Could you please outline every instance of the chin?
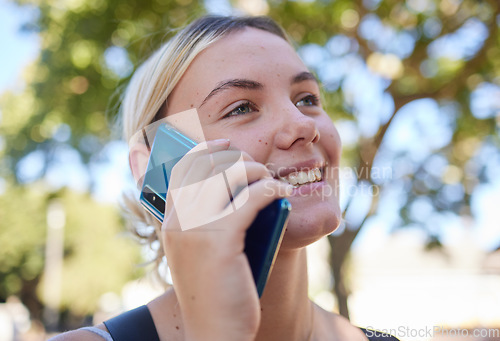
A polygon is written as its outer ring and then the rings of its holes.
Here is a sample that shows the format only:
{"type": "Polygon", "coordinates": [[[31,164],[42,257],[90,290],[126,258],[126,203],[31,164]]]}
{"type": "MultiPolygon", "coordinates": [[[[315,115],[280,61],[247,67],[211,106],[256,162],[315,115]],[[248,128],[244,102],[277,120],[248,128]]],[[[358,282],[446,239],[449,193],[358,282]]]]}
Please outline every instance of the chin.
{"type": "Polygon", "coordinates": [[[340,224],[341,220],[341,214],[339,204],[334,205],[330,204],[325,210],[303,210],[304,212],[298,209],[294,211],[292,202],[292,211],[287,225],[285,235],[281,247],[283,249],[291,249],[302,248],[313,243],[336,230],[340,224]]]}

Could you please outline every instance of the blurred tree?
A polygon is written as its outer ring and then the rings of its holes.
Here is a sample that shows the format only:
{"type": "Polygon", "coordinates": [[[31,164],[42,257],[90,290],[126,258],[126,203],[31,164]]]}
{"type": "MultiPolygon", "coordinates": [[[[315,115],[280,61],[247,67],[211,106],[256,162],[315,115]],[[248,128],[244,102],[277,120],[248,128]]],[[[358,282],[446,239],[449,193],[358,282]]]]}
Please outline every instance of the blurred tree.
{"type": "MultiPolygon", "coordinates": [[[[471,199],[478,184],[492,181],[494,170],[500,163],[498,153],[500,62],[499,31],[499,3],[495,0],[375,0],[297,1],[263,0],[235,1],[232,6],[253,13],[267,13],[283,25],[297,43],[304,60],[318,75],[323,84],[326,107],[336,122],[344,142],[343,164],[353,170],[353,177],[345,176],[342,206],[345,210],[343,226],[328,239],[332,247],[331,260],[334,287],[341,315],[348,316],[347,300],[349,289],[344,277],[346,257],[354,240],[362,228],[374,220],[392,218],[383,222],[396,227],[418,224],[429,233],[429,246],[439,245],[442,220],[452,216],[472,216],[471,199]]],[[[1,100],[3,107],[1,133],[5,147],[2,151],[2,178],[21,183],[41,179],[54,160],[57,147],[68,146],[78,152],[85,164],[91,164],[101,148],[111,139],[106,121],[107,106],[117,87],[128,78],[137,64],[164,39],[168,29],[177,27],[202,13],[204,4],[190,0],[107,1],[83,0],[60,2],[37,0],[16,0],[21,4],[33,4],[39,8],[39,19],[25,28],[39,31],[42,41],[41,57],[26,74],[28,85],[22,94],[6,93],[1,100]],[[38,161],[39,166],[27,176],[20,165],[29,157],[38,161]]],[[[2,283],[14,283],[16,280],[2,278],[2,283]]],[[[17,185],[12,185],[12,192],[19,191],[17,185]]],[[[6,191],[1,198],[8,198],[6,191]]]]}
{"type": "MultiPolygon", "coordinates": [[[[88,173],[106,157],[101,152],[108,142],[117,136],[110,134],[108,112],[113,112],[114,103],[110,102],[121,82],[129,77],[135,67],[151,50],[150,46],[157,46],[169,32],[200,13],[202,5],[190,0],[109,1],[79,0],[75,1],[19,0],[18,5],[33,6],[38,13],[36,21],[26,23],[23,29],[38,32],[41,39],[40,58],[24,72],[26,87],[21,93],[8,91],[0,95],[2,113],[0,131],[0,180],[6,185],[0,194],[0,245],[0,301],[4,301],[9,295],[19,295],[30,310],[34,318],[40,318],[44,303],[41,298],[42,286],[38,284],[42,278],[46,227],[46,209],[52,197],[59,196],[66,210],[67,218],[64,245],[64,260],[61,308],[79,316],[91,313],[96,309],[97,300],[105,291],[119,291],[124,283],[139,274],[133,265],[141,262],[138,250],[120,239],[109,245],[109,240],[123,229],[124,224],[115,206],[98,204],[87,195],[79,195],[70,192],[52,193],[59,185],[46,186],[47,175],[52,169],[60,166],[61,158],[66,163],[73,163],[76,168],[65,168],[74,178],[81,176],[79,188],[91,192],[95,190],[95,178],[81,173],[79,166],[87,167],[88,173]]],[[[55,172],[55,178],[70,175],[55,172]]]]}
{"type": "MultiPolygon", "coordinates": [[[[4,302],[9,295],[18,295],[32,314],[32,318],[40,319],[45,301],[43,295],[38,294],[44,288],[39,285],[43,276],[43,272],[47,230],[47,212],[49,203],[56,199],[61,202],[65,213],[64,244],[64,261],[62,269],[61,298],[61,309],[71,311],[72,315],[83,316],[93,313],[97,307],[98,300],[103,293],[110,291],[120,292],[124,283],[139,276],[141,272],[136,266],[140,261],[139,250],[129,238],[116,238],[123,229],[123,224],[115,206],[96,203],[88,194],[79,194],[66,190],[47,194],[43,184],[38,182],[28,187],[8,185],[4,193],[0,197],[0,245],[0,260],[0,300],[4,302]]],[[[46,284],[58,286],[49,279],[46,284]]]]}
{"type": "Polygon", "coordinates": [[[150,46],[157,46],[169,30],[179,26],[200,12],[200,5],[190,0],[168,1],[161,0],[137,1],[99,1],[87,0],[56,2],[48,0],[19,0],[19,4],[35,5],[39,12],[37,21],[25,24],[25,29],[38,31],[41,38],[41,51],[39,59],[25,74],[28,87],[22,94],[4,93],[3,105],[4,109],[1,132],[9,152],[5,161],[13,171],[20,160],[32,151],[42,151],[45,167],[40,171],[41,176],[54,158],[52,151],[59,143],[65,143],[79,151],[84,163],[88,163],[111,137],[106,118],[108,105],[120,82],[131,74],[134,68],[150,51],[150,46]]]}
{"type": "Polygon", "coordinates": [[[500,4],[493,0],[478,1],[466,0],[359,0],[308,2],[270,1],[270,15],[278,19],[299,43],[306,61],[323,82],[329,111],[344,138],[344,164],[354,170],[354,177],[345,180],[344,223],[340,230],[329,237],[331,248],[331,266],[339,311],[343,316],[349,317],[347,301],[349,289],[344,276],[346,257],[359,231],[370,221],[391,216],[387,211],[395,207],[398,218],[382,222],[396,227],[418,225],[429,234],[428,248],[439,246],[440,233],[452,216],[471,217],[471,199],[477,184],[494,180],[493,173],[499,170],[500,84],[500,4]]]}

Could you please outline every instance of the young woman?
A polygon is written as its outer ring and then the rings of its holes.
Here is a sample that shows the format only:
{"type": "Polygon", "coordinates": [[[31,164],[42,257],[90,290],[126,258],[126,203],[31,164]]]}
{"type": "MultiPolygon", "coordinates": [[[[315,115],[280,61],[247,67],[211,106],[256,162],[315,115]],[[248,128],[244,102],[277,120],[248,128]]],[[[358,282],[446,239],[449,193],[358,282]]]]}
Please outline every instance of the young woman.
{"type": "MultiPolygon", "coordinates": [[[[139,68],[129,84],[122,105],[125,135],[127,139],[152,122],[192,108],[196,108],[210,152],[186,162],[172,172],[172,182],[187,183],[198,173],[211,174],[228,163],[235,151],[241,151],[248,179],[248,201],[234,212],[193,231],[181,231],[169,194],[164,223],[157,227],[156,234],[161,243],[172,274],[173,288],[147,305],[160,341],[201,340],[256,341],[367,340],[368,332],[354,326],[342,317],[322,309],[309,300],[305,247],[332,232],[338,227],[341,217],[338,194],[338,172],[341,144],[336,128],[320,103],[320,85],[298,56],[280,27],[266,17],[224,17],[208,16],[196,20],[158,50],[139,68]],[[278,197],[287,197],[292,207],[284,238],[271,275],[261,298],[257,294],[246,256],[243,251],[245,232],[259,211],[278,197]]],[[[96,340],[111,339],[104,324],[90,329],[82,329],[57,336],[54,340],[96,340]]],[[[193,212],[213,202],[215,194],[206,188],[185,202],[193,212]]],[[[143,167],[148,154],[138,151],[131,151],[131,166],[134,172],[143,167]]],[[[144,212],[143,217],[150,226],[156,222],[144,212]]]]}

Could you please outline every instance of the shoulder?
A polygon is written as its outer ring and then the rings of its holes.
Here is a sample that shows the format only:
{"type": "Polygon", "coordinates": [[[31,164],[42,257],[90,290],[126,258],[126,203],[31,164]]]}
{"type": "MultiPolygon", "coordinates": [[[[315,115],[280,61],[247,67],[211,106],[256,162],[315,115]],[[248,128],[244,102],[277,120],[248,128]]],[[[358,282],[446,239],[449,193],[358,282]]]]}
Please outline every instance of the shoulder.
{"type": "MultiPolygon", "coordinates": [[[[77,330],[69,331],[58,335],[54,337],[49,339],[48,341],[78,341],[76,340],[83,341],[102,341],[106,339],[96,333],[83,329],[79,329],[77,330]]],[[[102,330],[107,331],[101,325],[96,327],[102,330]]]]}
{"type": "Polygon", "coordinates": [[[326,311],[315,305],[316,313],[320,316],[321,324],[320,330],[322,337],[321,339],[326,339],[333,334],[338,336],[340,340],[373,341],[401,341],[389,333],[368,328],[362,328],[352,325],[350,321],[341,315],[326,311]]]}
{"type": "Polygon", "coordinates": [[[364,328],[360,328],[368,338],[371,341],[399,341],[399,339],[398,339],[392,335],[385,332],[372,329],[364,328]]]}
{"type": "Polygon", "coordinates": [[[367,338],[361,329],[351,324],[349,320],[342,316],[325,310],[316,305],[315,306],[315,312],[317,315],[318,329],[319,339],[331,339],[331,335],[336,335],[340,340],[361,341],[366,341],[367,338]]]}
{"type": "Polygon", "coordinates": [[[155,326],[159,336],[173,341],[184,339],[184,328],[182,319],[182,315],[180,310],[180,306],[173,288],[170,288],[162,295],[152,301],[147,305],[151,314],[155,326]]]}

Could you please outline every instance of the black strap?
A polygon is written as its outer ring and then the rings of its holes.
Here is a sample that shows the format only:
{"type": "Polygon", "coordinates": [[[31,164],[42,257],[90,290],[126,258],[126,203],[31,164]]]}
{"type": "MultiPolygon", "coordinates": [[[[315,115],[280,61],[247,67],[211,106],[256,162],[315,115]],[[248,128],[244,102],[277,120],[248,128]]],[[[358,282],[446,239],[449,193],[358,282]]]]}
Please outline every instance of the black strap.
{"type": "Polygon", "coordinates": [[[392,335],[385,333],[384,332],[371,329],[361,328],[360,326],[359,330],[360,329],[364,332],[367,337],[369,341],[399,341],[399,339],[398,339],[392,335]]]}
{"type": "Polygon", "coordinates": [[[135,341],[139,340],[150,341],[160,341],[152,318],[147,305],[142,306],[124,313],[104,322],[105,325],[114,341],[135,341]]]}

